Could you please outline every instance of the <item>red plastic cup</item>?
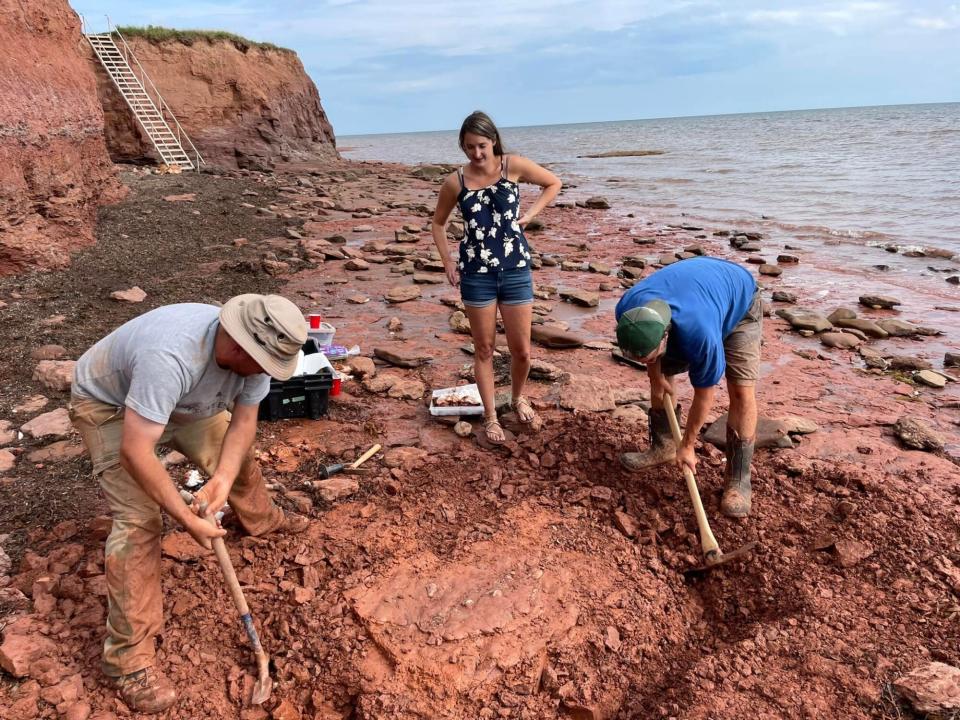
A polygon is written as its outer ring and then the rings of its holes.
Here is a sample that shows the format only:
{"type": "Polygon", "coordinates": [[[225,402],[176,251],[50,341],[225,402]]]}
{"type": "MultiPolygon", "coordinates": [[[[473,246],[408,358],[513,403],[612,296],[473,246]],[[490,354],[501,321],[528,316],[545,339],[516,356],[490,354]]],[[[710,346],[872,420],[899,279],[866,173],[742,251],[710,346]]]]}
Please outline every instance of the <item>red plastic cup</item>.
{"type": "Polygon", "coordinates": [[[330,393],[331,397],[340,395],[342,387],[342,379],[338,376],[334,378],[332,387],[330,393]]]}
{"type": "Polygon", "coordinates": [[[323,317],[320,313],[310,313],[308,317],[309,326],[311,330],[316,330],[320,329],[323,317]]]}

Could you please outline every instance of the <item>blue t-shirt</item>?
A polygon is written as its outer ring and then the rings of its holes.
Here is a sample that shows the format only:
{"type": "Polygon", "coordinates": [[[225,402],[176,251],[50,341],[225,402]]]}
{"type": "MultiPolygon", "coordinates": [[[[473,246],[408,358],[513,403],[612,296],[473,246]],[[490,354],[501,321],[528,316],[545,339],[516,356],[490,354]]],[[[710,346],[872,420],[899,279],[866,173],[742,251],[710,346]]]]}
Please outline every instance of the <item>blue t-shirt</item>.
{"type": "Polygon", "coordinates": [[[756,283],[750,272],[735,263],[715,258],[699,257],[681,261],[658,270],[629,289],[618,302],[615,312],[618,321],[624,312],[653,300],[662,300],[670,306],[672,315],[665,356],[668,360],[689,365],[690,381],[695,388],[711,387],[719,383],[726,369],[723,342],[749,310],[756,290],[756,283]]]}

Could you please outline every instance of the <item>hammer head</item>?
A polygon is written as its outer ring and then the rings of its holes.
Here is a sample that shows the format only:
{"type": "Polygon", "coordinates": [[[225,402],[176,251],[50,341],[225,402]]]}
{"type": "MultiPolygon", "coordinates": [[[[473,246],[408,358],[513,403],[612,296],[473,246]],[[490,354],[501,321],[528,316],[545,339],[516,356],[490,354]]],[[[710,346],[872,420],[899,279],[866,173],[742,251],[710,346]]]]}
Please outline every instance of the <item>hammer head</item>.
{"type": "Polygon", "coordinates": [[[321,479],[327,479],[334,475],[339,473],[344,469],[344,465],[339,463],[321,467],[319,472],[321,479]]]}

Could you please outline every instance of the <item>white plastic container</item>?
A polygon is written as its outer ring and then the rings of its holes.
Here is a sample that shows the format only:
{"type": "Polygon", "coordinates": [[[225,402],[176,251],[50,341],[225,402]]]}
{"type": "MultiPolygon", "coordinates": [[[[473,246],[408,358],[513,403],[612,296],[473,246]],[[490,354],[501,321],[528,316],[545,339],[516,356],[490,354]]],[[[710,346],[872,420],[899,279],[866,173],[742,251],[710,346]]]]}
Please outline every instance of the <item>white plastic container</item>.
{"type": "Polygon", "coordinates": [[[321,322],[319,329],[308,329],[308,337],[314,339],[319,347],[331,345],[337,328],[326,322],[321,322]]]}
{"type": "Polygon", "coordinates": [[[466,385],[435,390],[432,393],[430,408],[431,415],[438,416],[473,415],[483,415],[483,407],[478,388],[476,384],[466,385]],[[445,406],[436,406],[435,402],[438,398],[451,395],[461,395],[475,404],[467,405],[445,406]]]}

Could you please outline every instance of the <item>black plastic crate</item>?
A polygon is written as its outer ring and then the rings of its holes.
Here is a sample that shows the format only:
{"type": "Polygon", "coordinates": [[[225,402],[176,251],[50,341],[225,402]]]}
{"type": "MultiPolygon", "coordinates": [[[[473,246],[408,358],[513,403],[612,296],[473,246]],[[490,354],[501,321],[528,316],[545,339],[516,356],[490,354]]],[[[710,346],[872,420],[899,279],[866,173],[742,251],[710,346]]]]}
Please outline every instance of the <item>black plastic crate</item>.
{"type": "MultiPolygon", "coordinates": [[[[318,419],[327,413],[329,396],[334,382],[333,373],[330,368],[322,368],[318,373],[294,377],[286,381],[271,379],[269,393],[259,404],[258,419],[271,421],[287,418],[301,418],[318,419]]],[[[303,352],[308,355],[319,351],[313,339],[303,345],[303,352]]]]}

